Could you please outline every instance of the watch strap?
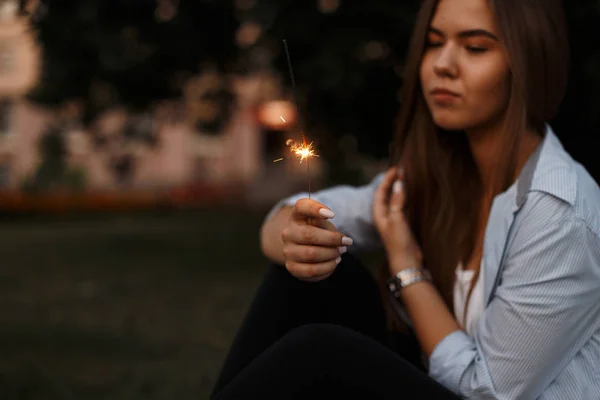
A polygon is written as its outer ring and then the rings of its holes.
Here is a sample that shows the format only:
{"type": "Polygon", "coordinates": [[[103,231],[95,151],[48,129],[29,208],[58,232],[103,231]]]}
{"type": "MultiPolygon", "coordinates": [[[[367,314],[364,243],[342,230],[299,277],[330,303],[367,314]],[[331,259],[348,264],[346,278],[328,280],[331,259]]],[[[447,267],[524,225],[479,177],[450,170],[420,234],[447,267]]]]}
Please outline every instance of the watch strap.
{"type": "Polygon", "coordinates": [[[393,276],[387,281],[389,290],[393,293],[396,298],[400,297],[400,293],[401,289],[409,286],[416,283],[424,281],[432,282],[431,273],[427,269],[423,268],[410,268],[402,270],[393,276]]]}

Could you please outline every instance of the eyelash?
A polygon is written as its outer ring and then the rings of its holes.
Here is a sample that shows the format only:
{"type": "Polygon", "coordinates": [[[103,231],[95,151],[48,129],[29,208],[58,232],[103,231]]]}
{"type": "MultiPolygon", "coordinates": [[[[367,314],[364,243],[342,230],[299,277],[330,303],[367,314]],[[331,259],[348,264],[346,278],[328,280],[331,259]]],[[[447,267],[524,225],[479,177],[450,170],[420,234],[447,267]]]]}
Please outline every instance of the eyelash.
{"type": "MultiPolygon", "coordinates": [[[[467,46],[466,49],[470,52],[474,54],[480,54],[484,53],[488,50],[487,48],[477,47],[467,46]]],[[[426,45],[427,48],[438,48],[442,46],[442,43],[438,42],[427,42],[426,45]]]]}
{"type": "Polygon", "coordinates": [[[472,53],[479,54],[484,53],[488,50],[487,48],[473,47],[467,47],[467,50],[472,53]]]}

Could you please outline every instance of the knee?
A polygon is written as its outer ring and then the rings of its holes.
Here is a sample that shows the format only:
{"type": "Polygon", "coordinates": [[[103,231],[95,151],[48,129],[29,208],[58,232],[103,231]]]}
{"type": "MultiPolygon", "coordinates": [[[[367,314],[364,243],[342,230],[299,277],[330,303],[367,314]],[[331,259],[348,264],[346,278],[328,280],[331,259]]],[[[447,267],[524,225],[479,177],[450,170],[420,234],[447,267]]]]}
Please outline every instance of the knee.
{"type": "Polygon", "coordinates": [[[284,337],[287,340],[294,342],[295,345],[308,351],[317,348],[324,351],[328,349],[332,349],[344,341],[342,340],[354,331],[350,329],[342,326],[329,323],[314,323],[301,326],[294,329],[287,333],[284,337]]]}
{"type": "Polygon", "coordinates": [[[311,376],[332,375],[340,368],[340,364],[351,363],[356,350],[369,345],[365,336],[350,328],[330,323],[313,323],[296,328],[287,333],[282,339],[279,344],[287,349],[288,359],[295,359],[299,360],[298,364],[309,366],[311,376]]]}

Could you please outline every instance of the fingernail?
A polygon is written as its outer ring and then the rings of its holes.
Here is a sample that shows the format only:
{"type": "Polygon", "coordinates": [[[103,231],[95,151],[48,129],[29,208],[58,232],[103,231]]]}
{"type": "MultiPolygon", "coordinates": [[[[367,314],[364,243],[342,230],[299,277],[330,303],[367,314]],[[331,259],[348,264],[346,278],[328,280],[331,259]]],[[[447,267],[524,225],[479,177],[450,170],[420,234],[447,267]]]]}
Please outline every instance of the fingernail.
{"type": "Polygon", "coordinates": [[[397,168],[397,173],[398,175],[402,175],[404,172],[404,170],[402,166],[401,166],[397,168]]]}
{"type": "Polygon", "coordinates": [[[396,180],[393,185],[393,192],[395,193],[399,193],[402,191],[403,187],[403,182],[400,180],[396,180]]]}
{"type": "Polygon", "coordinates": [[[347,246],[351,246],[353,244],[353,240],[351,238],[347,237],[343,237],[342,240],[342,245],[347,246]]]}
{"type": "Polygon", "coordinates": [[[340,255],[346,253],[347,251],[347,247],[343,246],[338,248],[339,249],[339,253],[340,255]]]}
{"type": "Polygon", "coordinates": [[[336,263],[336,265],[340,263],[341,262],[341,258],[342,257],[338,256],[335,261],[336,263]]]}
{"type": "Polygon", "coordinates": [[[324,217],[329,219],[334,217],[335,214],[330,210],[323,208],[322,207],[319,211],[319,214],[324,217]]]}

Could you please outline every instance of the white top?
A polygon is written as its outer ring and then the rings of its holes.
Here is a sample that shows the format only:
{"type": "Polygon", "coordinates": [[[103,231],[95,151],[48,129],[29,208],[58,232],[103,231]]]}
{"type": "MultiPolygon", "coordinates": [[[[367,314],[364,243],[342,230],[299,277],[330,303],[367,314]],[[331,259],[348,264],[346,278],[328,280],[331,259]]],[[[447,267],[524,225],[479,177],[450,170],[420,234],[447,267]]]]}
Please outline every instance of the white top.
{"type": "Polygon", "coordinates": [[[471,298],[468,305],[467,313],[466,328],[463,326],[464,308],[472,279],[475,271],[469,270],[463,270],[463,266],[460,262],[456,270],[456,279],[453,292],[454,314],[458,323],[466,332],[472,336],[474,335],[477,321],[484,310],[483,279],[484,268],[482,259],[479,276],[471,294],[471,298]]]}

